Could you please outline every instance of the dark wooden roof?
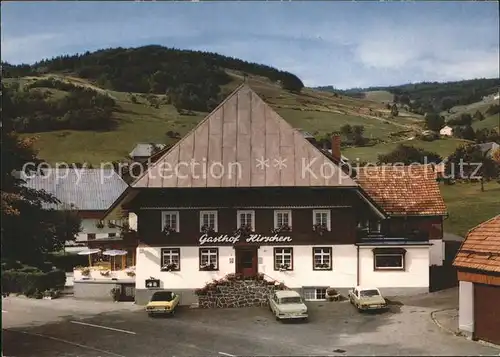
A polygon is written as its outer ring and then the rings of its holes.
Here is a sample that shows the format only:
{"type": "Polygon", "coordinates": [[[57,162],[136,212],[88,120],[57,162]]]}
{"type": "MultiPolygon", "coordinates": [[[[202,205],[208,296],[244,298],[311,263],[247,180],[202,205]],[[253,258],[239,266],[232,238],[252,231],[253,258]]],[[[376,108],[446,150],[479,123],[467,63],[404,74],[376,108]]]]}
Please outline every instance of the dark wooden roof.
{"type": "Polygon", "coordinates": [[[239,187],[356,187],[357,183],[342,172],[336,165],[305,138],[301,132],[295,129],[282,118],[253,91],[246,85],[242,85],[231,94],[189,133],[177,143],[154,164],[131,186],[137,188],[239,187]],[[203,165],[215,167],[215,175],[211,174],[209,169],[202,170],[203,165]],[[258,160],[268,159],[265,166],[258,166],[258,160]],[[281,169],[277,166],[279,160],[282,164],[281,169]],[[219,176],[221,168],[226,172],[219,176]],[[195,164],[189,167],[192,160],[195,164]],[[178,166],[178,172],[173,171],[178,166]]]}

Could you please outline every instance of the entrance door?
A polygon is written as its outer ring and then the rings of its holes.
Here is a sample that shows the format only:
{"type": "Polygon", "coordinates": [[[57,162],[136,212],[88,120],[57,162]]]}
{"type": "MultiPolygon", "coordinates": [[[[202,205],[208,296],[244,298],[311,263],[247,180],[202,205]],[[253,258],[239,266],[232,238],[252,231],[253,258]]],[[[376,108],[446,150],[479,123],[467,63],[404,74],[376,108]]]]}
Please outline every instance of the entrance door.
{"type": "Polygon", "coordinates": [[[236,273],[242,274],[244,276],[255,276],[257,273],[257,248],[235,248],[236,258],[236,273]]]}
{"type": "Polygon", "coordinates": [[[475,322],[474,329],[474,338],[497,344],[500,344],[500,306],[497,304],[500,300],[500,286],[479,284],[475,283],[474,286],[474,318],[475,322]]]}

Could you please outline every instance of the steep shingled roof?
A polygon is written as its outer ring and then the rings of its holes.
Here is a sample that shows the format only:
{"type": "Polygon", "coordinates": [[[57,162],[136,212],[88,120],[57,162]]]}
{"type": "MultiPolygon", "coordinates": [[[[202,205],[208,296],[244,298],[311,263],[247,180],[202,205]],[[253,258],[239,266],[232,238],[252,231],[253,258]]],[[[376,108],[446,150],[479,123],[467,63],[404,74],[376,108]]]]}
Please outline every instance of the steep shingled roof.
{"type": "Polygon", "coordinates": [[[45,175],[21,176],[26,182],[26,186],[38,190],[42,189],[52,194],[62,203],[58,205],[45,205],[44,208],[65,209],[69,209],[72,204],[75,209],[82,210],[107,210],[118,198],[125,190],[128,186],[122,178],[112,169],[73,169],[54,168],[50,169],[43,169],[45,175]]]}
{"type": "Polygon", "coordinates": [[[476,269],[488,272],[500,272],[500,215],[482,223],[471,230],[469,232],[459,251],[456,256],[453,264],[455,267],[462,268],[476,269]]]}
{"type": "Polygon", "coordinates": [[[252,90],[243,83],[189,133],[178,142],[141,177],[131,185],[135,188],[245,187],[356,187],[357,183],[353,179],[342,173],[338,166],[329,159],[303,136],[301,132],[295,129],[282,118],[252,90]]]}
{"type": "Polygon", "coordinates": [[[408,215],[417,216],[434,216],[446,215],[446,207],[438,186],[436,179],[436,174],[431,165],[388,166],[365,167],[359,168],[357,175],[357,181],[367,194],[389,215],[402,216],[408,215]]]}

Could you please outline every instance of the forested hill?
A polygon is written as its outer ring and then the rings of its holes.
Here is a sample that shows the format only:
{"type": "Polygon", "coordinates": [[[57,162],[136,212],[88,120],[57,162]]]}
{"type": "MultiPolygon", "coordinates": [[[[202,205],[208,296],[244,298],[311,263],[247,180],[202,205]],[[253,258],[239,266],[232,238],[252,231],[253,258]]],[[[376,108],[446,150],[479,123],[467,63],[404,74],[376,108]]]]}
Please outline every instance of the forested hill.
{"type": "Polygon", "coordinates": [[[446,111],[455,106],[462,105],[466,105],[480,101],[483,97],[491,95],[499,91],[500,83],[500,79],[497,78],[483,79],[477,79],[449,82],[426,82],[394,86],[359,88],[355,88],[347,90],[337,90],[332,86],[319,87],[314,89],[331,92],[335,92],[357,98],[365,98],[368,92],[381,91],[386,91],[394,94],[394,102],[403,104],[409,106],[411,111],[418,114],[423,114],[429,112],[437,112],[446,111]]]}
{"type": "Polygon", "coordinates": [[[49,73],[72,75],[92,81],[101,88],[123,92],[166,94],[177,108],[201,111],[211,111],[222,99],[221,87],[232,80],[226,70],[234,70],[267,78],[274,82],[279,82],[285,90],[300,91],[303,87],[302,81],[295,75],[269,66],[248,62],[214,53],[168,48],[160,46],[145,46],[137,48],[117,48],[100,50],[82,54],[61,56],[38,62],[32,65],[14,65],[2,63],[2,78],[33,76],[37,76],[49,73]]]}

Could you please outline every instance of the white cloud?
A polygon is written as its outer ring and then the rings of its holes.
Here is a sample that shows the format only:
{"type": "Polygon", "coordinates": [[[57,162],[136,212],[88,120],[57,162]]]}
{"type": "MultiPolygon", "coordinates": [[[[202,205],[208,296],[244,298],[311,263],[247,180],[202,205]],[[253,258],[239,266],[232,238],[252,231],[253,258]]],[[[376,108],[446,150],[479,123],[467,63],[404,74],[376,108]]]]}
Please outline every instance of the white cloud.
{"type": "Polygon", "coordinates": [[[65,35],[54,33],[42,33],[38,34],[15,37],[6,37],[2,34],[1,46],[2,60],[7,61],[14,60],[17,62],[33,62],[42,58],[51,56],[57,47],[57,42],[65,39],[65,35]]]}

